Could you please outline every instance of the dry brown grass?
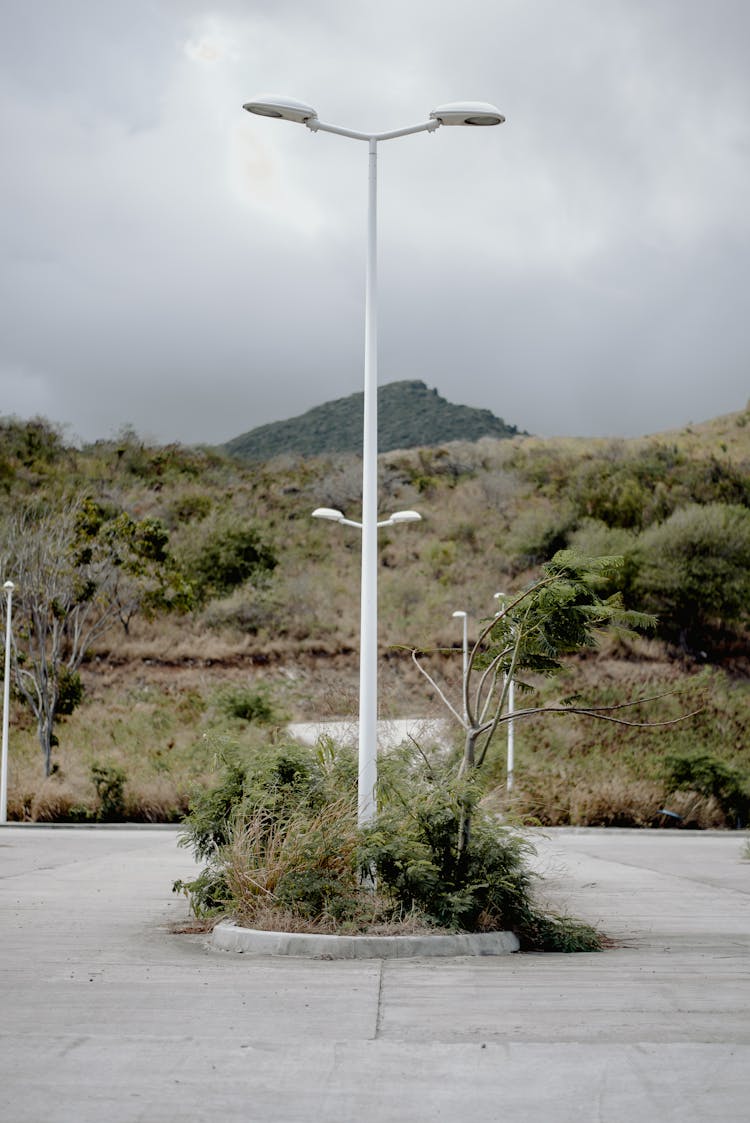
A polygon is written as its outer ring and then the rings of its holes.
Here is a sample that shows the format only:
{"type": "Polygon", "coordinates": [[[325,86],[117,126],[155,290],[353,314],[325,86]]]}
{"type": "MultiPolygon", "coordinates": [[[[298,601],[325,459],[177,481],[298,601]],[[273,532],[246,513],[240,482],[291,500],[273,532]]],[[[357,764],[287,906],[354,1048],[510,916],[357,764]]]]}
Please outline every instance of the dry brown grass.
{"type": "Polygon", "coordinates": [[[277,900],[277,891],[283,878],[293,874],[306,874],[312,870],[317,874],[334,877],[344,885],[349,879],[353,890],[356,886],[356,855],[358,842],[356,819],[356,804],[349,796],[327,804],[315,814],[303,808],[282,822],[275,821],[268,811],[260,809],[235,826],[232,839],[223,852],[224,867],[227,883],[244,916],[252,916],[256,910],[274,906],[277,900]]]}
{"type": "Polygon", "coordinates": [[[416,912],[393,917],[393,903],[360,884],[358,877],[356,803],[351,796],[328,803],[318,812],[300,811],[284,822],[274,822],[266,811],[258,811],[243,822],[236,825],[231,842],[222,851],[222,870],[234,902],[234,918],[239,924],[259,930],[325,934],[413,935],[435,930],[416,912]],[[334,884],[341,895],[335,901],[346,906],[340,911],[310,910],[318,877],[334,884]],[[283,884],[291,876],[298,877],[295,908],[284,896],[283,884]],[[312,885],[313,897],[306,897],[305,885],[312,885]]]}
{"type": "Polygon", "coordinates": [[[714,797],[691,791],[667,792],[661,783],[624,777],[602,778],[570,784],[552,776],[523,777],[510,798],[501,790],[493,794],[493,805],[521,821],[546,826],[566,826],[656,828],[678,826],[691,829],[727,829],[735,825],[714,797]],[[665,810],[679,816],[679,820],[663,814],[665,810]]]}
{"type": "MultiPolygon", "coordinates": [[[[26,814],[19,816],[34,822],[52,822],[70,819],[74,808],[81,806],[80,793],[74,786],[52,776],[43,781],[34,793],[30,801],[27,796],[23,801],[26,814]]],[[[16,799],[14,792],[14,797],[9,803],[11,817],[15,819],[16,799]]]]}
{"type": "Polygon", "coordinates": [[[147,781],[134,781],[128,785],[125,794],[125,816],[128,820],[154,823],[179,821],[187,814],[189,806],[189,792],[180,789],[172,776],[162,775],[147,781]]]}
{"type": "Polygon", "coordinates": [[[437,934],[446,930],[427,925],[422,917],[417,913],[405,915],[401,918],[382,920],[383,911],[392,910],[392,904],[367,890],[367,898],[363,898],[361,911],[356,924],[343,924],[328,916],[322,916],[312,919],[302,917],[288,909],[271,904],[259,905],[249,914],[239,909],[233,918],[240,926],[262,931],[335,935],[350,934],[366,934],[370,936],[403,936],[437,934]]]}

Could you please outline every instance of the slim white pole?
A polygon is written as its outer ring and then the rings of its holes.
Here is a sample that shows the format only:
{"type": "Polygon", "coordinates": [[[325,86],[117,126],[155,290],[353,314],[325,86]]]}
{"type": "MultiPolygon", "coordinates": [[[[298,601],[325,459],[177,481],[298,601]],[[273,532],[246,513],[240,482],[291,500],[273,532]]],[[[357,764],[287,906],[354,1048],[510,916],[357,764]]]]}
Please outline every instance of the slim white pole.
{"type": "Polygon", "coordinates": [[[468,669],[468,615],[466,611],[458,610],[453,613],[454,618],[458,617],[462,619],[463,623],[462,642],[462,684],[463,712],[464,720],[468,720],[468,716],[466,684],[468,669]]]}
{"type": "MultiPolygon", "coordinates": [[[[513,788],[514,774],[514,721],[512,717],[508,720],[507,739],[507,762],[506,766],[507,782],[507,791],[511,792],[513,788]]],[[[512,714],[514,711],[514,680],[511,679],[508,686],[508,693],[507,702],[508,712],[512,714]]]]}
{"type": "Polygon", "coordinates": [[[3,587],[7,595],[4,677],[2,735],[2,755],[0,771],[0,823],[7,823],[7,776],[8,754],[9,704],[10,699],[11,647],[11,623],[13,583],[8,580],[3,587]]]}
{"type": "Polygon", "coordinates": [[[361,828],[371,821],[376,814],[377,752],[377,699],[378,693],[377,642],[377,482],[378,460],[377,389],[378,372],[377,337],[377,140],[369,138],[368,234],[367,245],[365,325],[364,402],[361,593],[361,624],[358,788],[358,823],[361,828]]]}
{"type": "MultiPolygon", "coordinates": [[[[506,780],[507,791],[511,792],[513,788],[514,776],[514,721],[512,717],[507,721],[507,737],[506,780]]],[[[511,715],[514,711],[514,691],[515,684],[512,678],[508,683],[508,679],[505,675],[505,684],[507,684],[507,713],[511,715]]],[[[495,599],[505,601],[505,595],[502,591],[494,594],[495,599]]]]}

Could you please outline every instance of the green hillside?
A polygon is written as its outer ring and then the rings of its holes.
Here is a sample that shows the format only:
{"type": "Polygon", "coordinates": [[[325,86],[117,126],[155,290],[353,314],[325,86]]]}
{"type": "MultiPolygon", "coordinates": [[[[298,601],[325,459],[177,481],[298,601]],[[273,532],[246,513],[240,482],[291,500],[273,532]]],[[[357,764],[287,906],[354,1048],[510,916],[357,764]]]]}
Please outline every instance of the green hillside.
{"type": "MultiPolygon", "coordinates": [[[[247,461],[209,449],[145,444],[131,429],[82,448],[67,443],[61,430],[43,420],[0,419],[0,583],[12,580],[15,642],[28,645],[33,563],[43,563],[39,593],[55,592],[45,616],[66,666],[77,643],[81,665],[58,672],[61,693],[47,777],[35,715],[15,687],[10,699],[9,817],[36,821],[95,818],[175,819],[186,809],[192,791],[211,784],[228,745],[250,755],[281,736],[285,721],[357,720],[361,535],[310,517],[317,506],[333,506],[356,520],[361,512],[361,461],[357,451],[247,461]],[[107,615],[108,628],[80,644],[80,628],[107,615]]],[[[515,730],[516,778],[511,802],[504,793],[505,741],[499,737],[489,769],[501,810],[546,824],[661,825],[658,808],[681,815],[683,825],[719,827],[747,821],[750,796],[750,402],[745,410],[668,433],[630,440],[519,437],[458,442],[386,452],[379,457],[380,512],[417,509],[422,521],[383,529],[378,540],[379,713],[383,718],[444,716],[444,707],[411,662],[412,647],[425,652],[435,679],[460,706],[461,628],[453,612],[467,611],[469,640],[496,610],[495,593],[520,594],[559,549],[624,558],[603,593],[619,594],[626,607],[655,614],[656,628],[640,636],[610,635],[551,679],[529,674],[517,698],[551,704],[574,697],[598,706],[651,697],[632,713],[657,721],[700,710],[691,720],[651,731],[538,713],[515,730]]],[[[0,600],[0,654],[4,635],[4,596],[0,600]]]]}
{"type": "MultiPolygon", "coordinates": [[[[420,380],[405,380],[378,387],[379,452],[429,446],[456,440],[474,441],[486,436],[504,438],[518,435],[519,430],[486,410],[450,403],[420,380]]],[[[363,393],[359,392],[318,406],[295,418],[258,427],[227,442],[222,448],[232,456],[246,460],[264,460],[280,454],[291,453],[308,456],[339,452],[357,452],[362,449],[363,393]]]]}

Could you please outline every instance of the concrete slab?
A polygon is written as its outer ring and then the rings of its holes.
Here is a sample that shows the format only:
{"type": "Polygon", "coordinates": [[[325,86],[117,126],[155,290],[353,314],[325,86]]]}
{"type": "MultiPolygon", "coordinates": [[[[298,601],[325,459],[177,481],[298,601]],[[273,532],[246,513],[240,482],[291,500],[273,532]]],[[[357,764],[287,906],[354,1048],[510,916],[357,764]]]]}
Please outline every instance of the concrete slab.
{"type": "Polygon", "coordinates": [[[544,892],[558,906],[600,922],[621,944],[600,955],[515,955],[493,959],[318,961],[223,955],[208,949],[204,937],[170,934],[169,923],[187,917],[186,903],[169,892],[174,878],[190,876],[194,866],[171,832],[0,828],[0,995],[4,1015],[0,1046],[0,1116],[20,1122],[209,1120],[324,1123],[459,1120],[535,1123],[629,1123],[641,1116],[684,1123],[746,1118],[750,1091],[750,863],[741,860],[743,837],[736,834],[551,831],[538,841],[537,864],[550,876],[544,892]]]}

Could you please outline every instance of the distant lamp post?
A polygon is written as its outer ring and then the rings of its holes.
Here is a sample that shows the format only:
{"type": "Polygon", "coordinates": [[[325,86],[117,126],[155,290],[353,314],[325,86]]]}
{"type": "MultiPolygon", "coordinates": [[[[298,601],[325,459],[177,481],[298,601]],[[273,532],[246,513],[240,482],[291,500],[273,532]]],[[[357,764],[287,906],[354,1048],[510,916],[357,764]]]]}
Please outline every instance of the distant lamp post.
{"type": "Polygon", "coordinates": [[[462,686],[463,710],[464,720],[468,720],[467,678],[468,668],[468,619],[467,612],[463,610],[457,610],[452,613],[453,618],[462,618],[463,622],[462,637],[462,686]]]}
{"type": "MultiPolygon", "coordinates": [[[[506,784],[508,793],[513,790],[514,776],[514,720],[511,716],[507,723],[507,755],[506,770],[507,782],[506,784]]],[[[515,708],[514,695],[514,681],[511,677],[508,683],[507,708],[509,714],[513,713],[515,708]]],[[[502,592],[498,592],[493,596],[497,599],[505,600],[505,594],[502,592]]]]}
{"type": "Polygon", "coordinates": [[[376,811],[375,792],[377,773],[377,454],[377,152],[379,142],[423,132],[433,132],[442,126],[492,126],[501,124],[506,119],[495,106],[482,102],[458,102],[439,106],[429,115],[429,119],[413,126],[383,133],[364,133],[321,122],[314,108],[303,102],[275,95],[261,95],[244,104],[243,108],[252,114],[303,124],[313,132],[326,132],[368,143],[369,153],[368,221],[365,310],[362,540],[360,618],[361,639],[360,656],[358,816],[360,827],[373,819],[376,811]]]}
{"type": "Polygon", "coordinates": [[[3,586],[7,598],[6,609],[6,625],[3,704],[2,733],[2,752],[0,768],[0,823],[7,823],[7,788],[8,754],[9,708],[10,696],[11,654],[11,638],[12,596],[15,586],[11,581],[6,581],[3,586]]]}

